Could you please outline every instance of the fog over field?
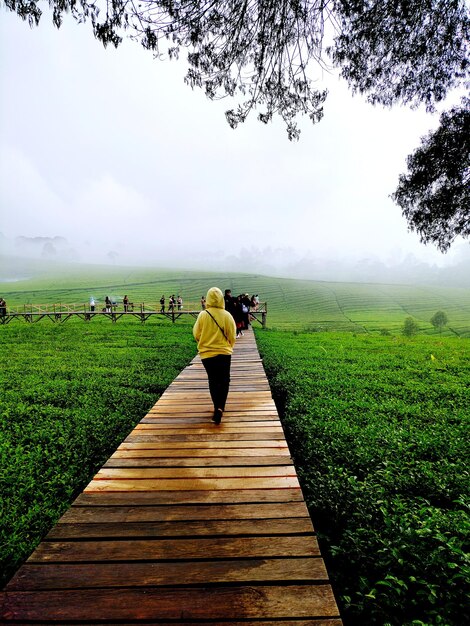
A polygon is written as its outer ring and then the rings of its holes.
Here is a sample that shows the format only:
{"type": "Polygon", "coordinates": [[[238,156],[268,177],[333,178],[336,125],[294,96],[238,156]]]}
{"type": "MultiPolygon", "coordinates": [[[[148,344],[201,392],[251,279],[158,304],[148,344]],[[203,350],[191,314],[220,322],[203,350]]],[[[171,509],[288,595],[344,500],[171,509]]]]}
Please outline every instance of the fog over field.
{"type": "Polygon", "coordinates": [[[334,74],[318,73],[319,87],[329,87],[324,119],[315,126],[303,120],[300,142],[291,144],[280,121],[265,126],[253,118],[234,131],[226,123],[223,111],[234,106],[231,101],[209,102],[202,93],[183,85],[184,63],[155,60],[135,42],[125,41],[117,51],[95,41],[88,26],[78,25],[69,17],[58,31],[45,14],[39,27],[32,29],[2,7],[0,29],[1,79],[0,117],[0,252],[10,255],[84,262],[248,271],[330,280],[400,280],[425,273],[430,281],[442,275],[441,269],[468,261],[469,244],[458,241],[446,256],[420,243],[417,234],[410,234],[398,208],[389,197],[406,167],[406,157],[418,146],[420,137],[437,126],[438,116],[397,107],[391,110],[372,107],[350,93],[334,74]]]}

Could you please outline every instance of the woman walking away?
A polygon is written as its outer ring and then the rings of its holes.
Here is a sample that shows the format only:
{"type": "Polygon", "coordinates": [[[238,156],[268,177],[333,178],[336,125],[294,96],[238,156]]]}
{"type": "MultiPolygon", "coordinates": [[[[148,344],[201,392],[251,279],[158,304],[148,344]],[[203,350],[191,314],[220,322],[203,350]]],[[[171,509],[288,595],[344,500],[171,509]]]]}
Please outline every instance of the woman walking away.
{"type": "Polygon", "coordinates": [[[198,344],[198,351],[208,376],[209,389],[214,408],[212,421],[220,425],[229,389],[231,356],[235,342],[236,328],[233,317],[224,307],[224,297],[220,289],[213,287],[207,292],[206,301],[206,309],[200,312],[193,328],[193,334],[198,344]]]}

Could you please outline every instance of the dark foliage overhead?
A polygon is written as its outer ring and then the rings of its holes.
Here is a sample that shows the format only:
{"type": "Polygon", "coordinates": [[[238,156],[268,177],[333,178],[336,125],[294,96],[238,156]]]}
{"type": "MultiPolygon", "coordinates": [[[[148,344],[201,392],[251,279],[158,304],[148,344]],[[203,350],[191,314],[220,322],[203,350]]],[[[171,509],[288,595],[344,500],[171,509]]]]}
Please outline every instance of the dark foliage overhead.
{"type": "Polygon", "coordinates": [[[461,106],[457,106],[441,115],[439,129],[422,139],[421,146],[407,159],[408,173],[400,176],[398,188],[392,197],[401,208],[410,228],[420,234],[422,242],[436,244],[442,251],[446,251],[457,236],[470,237],[470,99],[464,98],[461,106]]]}
{"type": "MultiPolygon", "coordinates": [[[[413,104],[425,103],[428,108],[443,99],[448,91],[468,75],[469,63],[465,44],[469,34],[469,15],[465,0],[280,0],[276,2],[269,0],[107,0],[49,0],[54,22],[59,27],[65,13],[70,12],[78,21],[91,21],[95,36],[105,44],[119,45],[125,32],[156,54],[177,57],[183,47],[188,51],[188,69],[186,80],[190,86],[202,88],[210,99],[240,95],[241,104],[225,113],[232,128],[244,121],[252,109],[258,109],[258,119],[266,123],[277,113],[284,119],[290,139],[299,137],[296,116],[305,114],[314,122],[321,120],[326,91],[316,89],[312,78],[314,65],[322,67],[329,61],[341,67],[343,76],[354,90],[367,94],[370,102],[390,105],[398,101],[413,104]],[[324,50],[325,29],[335,39],[332,46],[324,50]]],[[[38,24],[41,16],[40,0],[4,0],[6,6],[33,24],[38,24]]]]}
{"type": "Polygon", "coordinates": [[[459,85],[469,74],[468,40],[470,33],[469,9],[464,0],[335,0],[335,12],[340,19],[339,33],[330,51],[334,63],[342,67],[342,74],[355,91],[368,95],[368,100],[374,104],[390,105],[399,102],[413,106],[424,103],[429,111],[434,109],[434,104],[443,100],[450,89],[459,85]]]}

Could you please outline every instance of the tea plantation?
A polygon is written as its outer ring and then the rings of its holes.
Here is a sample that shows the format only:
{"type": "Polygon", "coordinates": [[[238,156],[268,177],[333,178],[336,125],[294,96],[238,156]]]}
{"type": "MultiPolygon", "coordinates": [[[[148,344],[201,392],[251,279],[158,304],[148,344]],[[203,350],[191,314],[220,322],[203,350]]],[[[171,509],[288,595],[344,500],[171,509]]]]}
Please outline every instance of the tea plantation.
{"type": "MultiPolygon", "coordinates": [[[[161,294],[182,293],[186,308],[198,308],[199,297],[212,285],[257,295],[268,304],[268,330],[256,329],[256,337],[326,560],[345,625],[461,625],[470,623],[467,596],[470,581],[468,551],[469,517],[470,295],[465,289],[313,282],[244,275],[130,269],[77,268],[75,272],[35,275],[16,283],[3,284],[2,294],[10,307],[33,303],[87,303],[91,295],[101,300],[107,295],[156,304],[161,294]],[[416,321],[420,334],[409,339],[402,336],[403,319],[410,316],[416,321]],[[449,322],[439,333],[429,321],[437,310],[445,311],[449,322]]],[[[90,322],[74,319],[60,325],[45,319],[35,325],[16,320],[0,327],[3,358],[0,405],[1,568],[4,584],[112,452],[196,352],[191,333],[192,319],[148,321],[121,318],[117,323],[95,318],[90,322]]]]}
{"type": "Polygon", "coordinates": [[[307,501],[322,541],[322,546],[345,619],[347,624],[468,624],[468,540],[470,528],[468,512],[470,488],[468,463],[470,422],[470,346],[465,339],[420,337],[412,339],[333,333],[309,334],[265,331],[257,333],[257,339],[307,501]]]}
{"type": "Polygon", "coordinates": [[[82,311],[92,295],[102,307],[106,295],[115,298],[119,304],[126,293],[136,306],[142,302],[156,310],[160,309],[158,302],[161,295],[182,294],[185,309],[200,309],[200,297],[214,284],[223,289],[230,288],[234,294],[245,293],[259,295],[261,302],[268,302],[268,323],[271,328],[315,332],[331,330],[376,333],[391,332],[400,334],[405,318],[410,316],[415,320],[421,332],[432,334],[436,332],[429,320],[439,310],[445,311],[449,321],[441,333],[445,336],[470,337],[470,289],[403,285],[328,282],[277,278],[248,274],[236,274],[187,271],[155,270],[147,268],[130,268],[65,265],[61,271],[37,263],[37,267],[16,265],[10,272],[13,277],[18,276],[22,281],[1,284],[2,295],[10,307],[22,308],[26,304],[74,304],[82,311]]]}

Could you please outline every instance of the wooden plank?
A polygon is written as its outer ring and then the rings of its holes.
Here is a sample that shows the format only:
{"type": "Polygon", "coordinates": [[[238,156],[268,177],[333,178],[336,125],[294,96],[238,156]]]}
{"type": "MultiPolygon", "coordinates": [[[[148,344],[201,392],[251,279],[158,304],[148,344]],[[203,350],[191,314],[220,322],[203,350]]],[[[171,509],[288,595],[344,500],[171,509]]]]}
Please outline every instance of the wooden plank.
{"type": "Polygon", "coordinates": [[[258,536],[260,537],[227,538],[167,539],[136,539],[130,540],[74,541],[64,542],[48,541],[42,542],[29,558],[28,563],[73,561],[79,562],[138,561],[196,559],[241,558],[286,557],[320,556],[316,538],[312,536],[272,537],[258,536]]]}
{"type": "MultiPolygon", "coordinates": [[[[198,423],[206,425],[212,418],[213,411],[208,409],[206,405],[205,410],[197,412],[193,411],[186,412],[174,410],[171,414],[168,411],[151,414],[147,414],[143,419],[141,423],[184,424],[198,423]]],[[[226,423],[237,423],[241,424],[250,423],[256,421],[260,422],[265,421],[277,421],[278,419],[272,412],[266,411],[257,413],[253,411],[245,411],[229,412],[226,410],[223,417],[226,423]]]]}
{"type": "MultiPolygon", "coordinates": [[[[179,425],[183,426],[191,424],[202,424],[206,425],[208,420],[212,418],[212,411],[207,411],[205,415],[199,416],[189,417],[187,413],[179,415],[176,411],[172,413],[158,414],[149,414],[141,420],[140,424],[156,424],[179,425]]],[[[234,412],[228,413],[227,410],[224,414],[224,423],[230,423],[249,424],[263,425],[271,422],[275,425],[280,423],[280,419],[272,413],[265,412],[264,414],[249,412],[244,415],[239,412],[235,416],[234,412]]]]}
{"type": "MultiPolygon", "coordinates": [[[[203,404],[210,395],[208,391],[198,392],[193,389],[191,394],[186,394],[194,396],[187,401],[185,406],[181,395],[181,391],[166,397],[161,396],[159,402],[162,401],[162,403],[156,405],[149,410],[153,412],[169,410],[172,404],[175,404],[178,409],[182,411],[185,409],[189,412],[196,409],[199,411],[204,410],[203,404]],[[197,408],[192,404],[193,400],[198,404],[197,408]]],[[[261,399],[256,399],[251,398],[251,394],[244,393],[239,393],[238,398],[232,397],[230,391],[227,401],[230,405],[232,410],[240,409],[262,411],[272,410],[276,407],[273,399],[267,396],[261,399]]]]}
{"type": "Polygon", "coordinates": [[[283,432],[255,433],[235,433],[225,432],[215,424],[211,424],[210,429],[208,428],[206,434],[191,434],[183,435],[179,434],[169,435],[156,435],[130,434],[125,440],[126,443],[149,443],[157,441],[162,442],[211,442],[234,441],[238,442],[264,440],[268,437],[272,440],[284,441],[284,436],[283,432]]]}
{"type": "MultiPolygon", "coordinates": [[[[228,401],[232,405],[240,401],[242,405],[257,402],[274,404],[269,386],[268,384],[265,390],[254,391],[250,393],[248,398],[244,391],[240,390],[235,387],[230,389],[228,401]]],[[[173,387],[169,387],[159,399],[159,403],[164,405],[173,402],[176,398],[180,403],[184,400],[189,401],[196,399],[203,400],[210,396],[206,383],[203,389],[191,392],[182,390],[176,391],[173,387]]]]}
{"type": "Polygon", "coordinates": [[[242,490],[300,488],[297,477],[286,477],[252,478],[246,477],[241,479],[237,478],[185,479],[148,479],[144,480],[132,479],[126,479],[118,480],[114,479],[92,480],[84,490],[84,492],[119,491],[129,491],[133,492],[144,491],[169,491],[192,490],[196,491],[215,490],[242,490]]]}
{"type": "Polygon", "coordinates": [[[208,504],[196,506],[185,505],[172,507],[155,505],[133,506],[73,506],[64,513],[59,522],[69,524],[91,523],[156,522],[171,521],[224,520],[238,520],[251,519],[268,521],[287,518],[306,518],[310,519],[305,503],[301,502],[261,503],[251,504],[226,504],[220,505],[208,504]]]}
{"type": "MultiPolygon", "coordinates": [[[[251,389],[248,395],[246,391],[246,386],[238,385],[231,385],[229,396],[227,399],[228,404],[233,407],[238,405],[245,406],[253,405],[258,402],[263,405],[272,407],[274,403],[269,388],[263,389],[251,389]]],[[[180,406],[184,403],[202,404],[209,398],[210,400],[210,395],[206,382],[205,387],[189,389],[181,388],[179,390],[173,389],[162,394],[159,400],[160,406],[164,408],[173,403],[180,406]]]]}
{"type": "Polygon", "coordinates": [[[84,506],[131,505],[141,506],[146,505],[162,504],[173,505],[189,504],[238,503],[260,503],[269,502],[273,503],[302,501],[303,497],[300,488],[296,489],[286,489],[242,490],[236,491],[232,490],[190,491],[118,492],[83,492],[77,497],[75,504],[84,506]]]}
{"type": "MultiPolygon", "coordinates": [[[[62,523],[55,526],[45,538],[49,540],[125,538],[135,537],[156,538],[164,537],[232,536],[264,535],[267,531],[267,524],[256,520],[219,520],[215,521],[192,521],[136,522],[114,523],[68,524],[62,523]]],[[[313,534],[313,528],[310,520],[303,518],[293,518],[295,519],[269,520],[269,535],[284,535],[313,534]]]]}
{"type": "MultiPolygon", "coordinates": [[[[139,449],[130,449],[116,452],[110,459],[153,458],[165,458],[169,459],[184,458],[190,458],[194,459],[203,458],[225,458],[229,457],[238,458],[246,458],[257,457],[260,453],[260,449],[248,449],[232,448],[224,450],[219,450],[212,448],[206,449],[179,449],[141,448],[139,449]]],[[[264,456],[285,457],[285,450],[280,450],[276,448],[268,448],[261,451],[264,456]]]]}
{"type": "Polygon", "coordinates": [[[63,590],[44,593],[39,591],[9,592],[0,595],[2,614],[11,620],[17,617],[30,620],[41,619],[46,621],[73,620],[93,620],[98,615],[106,615],[109,621],[113,619],[156,620],[223,619],[230,615],[245,619],[263,619],[268,615],[272,618],[302,618],[339,616],[330,585],[301,585],[269,586],[242,586],[230,587],[218,586],[199,588],[190,587],[176,588],[169,587],[155,588],[63,590]]]}
{"type": "Polygon", "coordinates": [[[271,467],[240,467],[218,468],[107,468],[103,468],[94,476],[93,480],[113,479],[158,479],[186,478],[195,479],[210,478],[217,479],[221,478],[262,477],[292,477],[297,475],[292,464],[291,466],[271,467]]]}
{"type": "Polygon", "coordinates": [[[189,585],[239,582],[246,583],[267,582],[278,581],[279,584],[292,581],[326,582],[327,574],[322,558],[314,557],[309,558],[251,559],[204,561],[190,561],[159,563],[122,563],[117,568],[115,563],[85,564],[72,563],[57,564],[53,567],[44,567],[44,565],[28,564],[14,577],[9,586],[9,590],[83,589],[117,587],[122,585],[125,580],[125,587],[136,586],[189,585]]]}
{"type": "MultiPolygon", "coordinates": [[[[215,623],[214,621],[188,620],[185,619],[182,623],[186,626],[276,626],[342,626],[342,621],[338,618],[319,618],[313,617],[308,619],[295,620],[287,619],[289,620],[280,619],[259,621],[257,618],[255,621],[245,620],[242,622],[223,619],[218,619],[215,623]]],[[[120,622],[119,623],[105,622],[109,626],[135,626],[135,622],[120,622]]],[[[158,621],[158,626],[175,626],[175,622],[158,621]]],[[[19,622],[15,622],[17,625],[19,622]]]]}
{"type": "Polygon", "coordinates": [[[134,428],[133,433],[138,434],[153,435],[159,438],[163,435],[191,435],[191,437],[199,435],[206,435],[209,429],[216,432],[217,435],[235,434],[237,436],[244,434],[250,435],[260,433],[264,435],[274,433],[283,433],[283,429],[280,425],[256,426],[247,426],[228,424],[223,421],[217,428],[213,423],[208,421],[207,425],[199,426],[199,425],[176,428],[172,426],[161,426],[150,424],[140,424],[134,428]]]}
{"type": "Polygon", "coordinates": [[[245,449],[256,449],[263,448],[263,454],[270,448],[275,448],[279,450],[288,450],[287,443],[283,440],[257,440],[235,441],[215,441],[211,439],[205,442],[184,441],[182,442],[160,441],[158,438],[153,441],[144,443],[134,442],[125,442],[118,447],[118,450],[145,449],[152,449],[152,448],[169,450],[174,449],[211,449],[213,448],[217,450],[234,448],[245,449]]]}
{"type": "Polygon", "coordinates": [[[150,457],[138,458],[131,456],[128,458],[118,458],[112,457],[105,463],[104,468],[119,467],[175,467],[176,462],[179,467],[210,467],[243,466],[292,465],[292,459],[288,456],[248,456],[244,455],[240,456],[229,456],[228,455],[213,457],[178,457],[175,461],[175,458],[157,457],[150,457]]]}
{"type": "MultiPolygon", "coordinates": [[[[146,434],[152,433],[164,435],[172,434],[185,435],[198,435],[207,433],[207,426],[212,426],[212,424],[174,424],[151,424],[145,422],[137,425],[134,429],[134,432],[143,432],[146,434]]],[[[261,426],[256,422],[244,424],[229,422],[224,421],[217,430],[218,433],[258,433],[283,432],[282,427],[279,423],[270,423],[261,426]]]]}

